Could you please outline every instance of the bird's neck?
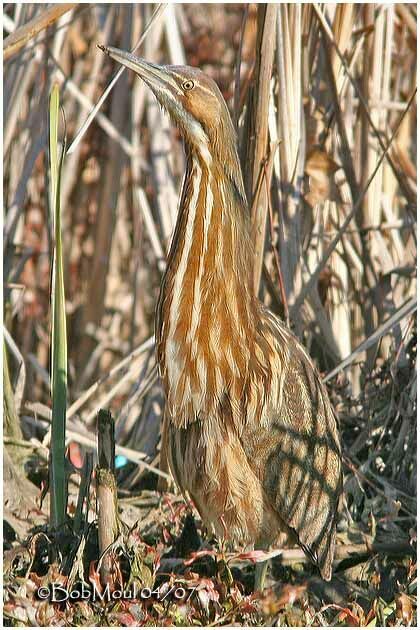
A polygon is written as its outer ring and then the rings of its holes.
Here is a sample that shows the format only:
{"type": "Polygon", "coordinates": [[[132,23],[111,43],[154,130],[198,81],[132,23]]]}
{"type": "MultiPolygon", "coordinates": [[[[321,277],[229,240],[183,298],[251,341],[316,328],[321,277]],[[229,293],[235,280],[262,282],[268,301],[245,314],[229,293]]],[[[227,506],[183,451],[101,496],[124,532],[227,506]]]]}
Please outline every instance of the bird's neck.
{"type": "Polygon", "coordinates": [[[180,202],[177,222],[169,254],[167,270],[162,287],[158,308],[157,329],[158,358],[169,405],[179,399],[183,400],[185,409],[192,407],[187,413],[201,409],[199,397],[203,395],[203,389],[210,392],[222,390],[226,383],[246,372],[247,349],[254,334],[257,307],[252,288],[252,256],[247,221],[246,201],[238,161],[230,171],[219,161],[212,161],[209,152],[198,154],[191,151],[187,156],[187,167],[180,202]]]}
{"type": "Polygon", "coordinates": [[[248,223],[248,209],[239,164],[233,172],[227,170],[220,160],[212,159],[209,152],[203,154],[190,151],[187,156],[187,164],[180,201],[177,222],[168,259],[168,274],[177,279],[176,286],[182,287],[181,296],[197,313],[212,305],[205,300],[209,291],[218,292],[219,299],[228,301],[233,297],[222,290],[223,285],[242,292],[241,302],[253,301],[252,282],[252,255],[248,223]]]}

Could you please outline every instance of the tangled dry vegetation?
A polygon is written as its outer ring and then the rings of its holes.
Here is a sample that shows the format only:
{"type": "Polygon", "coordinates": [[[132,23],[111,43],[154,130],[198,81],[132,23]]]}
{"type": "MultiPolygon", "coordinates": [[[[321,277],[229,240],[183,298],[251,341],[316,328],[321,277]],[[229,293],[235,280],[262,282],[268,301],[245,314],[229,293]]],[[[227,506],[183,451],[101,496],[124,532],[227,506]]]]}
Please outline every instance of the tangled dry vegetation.
{"type": "Polygon", "coordinates": [[[60,552],[52,560],[46,488],[50,438],[50,277],[53,245],[48,190],[48,99],[52,84],[59,81],[69,144],[117,70],[96,45],[102,43],[128,50],[135,46],[155,7],[147,4],[58,5],[5,3],[4,11],[4,324],[5,495],[4,609],[6,625],[416,625],[416,398],[415,271],[416,249],[416,8],[414,4],[258,5],[197,4],[169,5],[157,19],[138,52],[147,59],[167,63],[198,65],[219,83],[238,129],[239,147],[251,210],[256,258],[255,283],[262,299],[288,322],[307,347],[325,377],[340,420],[345,459],[344,500],[339,528],[335,575],[330,585],[323,582],[297,549],[274,558],[268,588],[263,597],[252,592],[254,556],[242,553],[208,537],[178,494],[158,494],[159,430],[163,401],[155,366],[152,335],[155,303],[177,211],[177,197],[184,161],[180,137],[141,82],[125,71],[73,151],[66,156],[62,172],[61,195],[69,375],[66,441],[72,469],[69,484],[68,524],[59,541],[60,552]],[[114,550],[113,584],[150,589],[137,597],[116,602],[73,601],[64,605],[39,600],[36,590],[55,581],[71,590],[82,583],[100,585],[97,524],[89,455],[96,447],[95,421],[98,408],[110,408],[116,420],[120,526],[114,550]]]}

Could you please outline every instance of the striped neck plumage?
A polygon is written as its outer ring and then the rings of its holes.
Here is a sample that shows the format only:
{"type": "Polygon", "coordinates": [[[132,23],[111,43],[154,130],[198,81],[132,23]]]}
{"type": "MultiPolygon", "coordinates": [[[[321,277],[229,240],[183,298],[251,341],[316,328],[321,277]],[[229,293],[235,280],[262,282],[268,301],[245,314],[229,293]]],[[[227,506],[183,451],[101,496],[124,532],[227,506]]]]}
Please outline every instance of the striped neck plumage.
{"type": "Polygon", "coordinates": [[[157,333],[159,362],[167,397],[168,408],[179,418],[179,423],[185,425],[211,403],[203,399],[207,394],[212,400],[222,395],[227,385],[245,373],[249,341],[252,337],[255,318],[255,300],[252,289],[252,261],[247,219],[247,209],[238,159],[235,151],[236,165],[229,171],[206,147],[204,151],[187,150],[187,164],[177,221],[168,260],[168,265],[159,300],[157,333]]]}

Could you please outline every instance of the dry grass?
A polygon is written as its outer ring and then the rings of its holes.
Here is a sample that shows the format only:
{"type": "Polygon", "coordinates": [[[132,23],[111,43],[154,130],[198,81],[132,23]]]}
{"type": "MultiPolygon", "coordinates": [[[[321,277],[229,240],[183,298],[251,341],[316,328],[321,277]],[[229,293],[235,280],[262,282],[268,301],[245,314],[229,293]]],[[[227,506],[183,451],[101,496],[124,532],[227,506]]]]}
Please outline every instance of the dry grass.
{"type": "MultiPolygon", "coordinates": [[[[367,540],[407,543],[414,534],[416,470],[414,309],[416,290],[416,8],[413,4],[265,5],[184,4],[167,6],[151,28],[138,53],[155,62],[198,65],[218,82],[238,125],[239,147],[251,209],[256,256],[254,274],[256,292],[273,310],[290,322],[327,378],[340,417],[347,462],[341,545],[360,544],[367,540]]],[[[69,362],[69,407],[67,417],[67,441],[73,463],[81,465],[83,453],[95,446],[94,424],[98,407],[110,407],[116,417],[117,451],[130,462],[119,472],[119,488],[124,495],[156,487],[162,396],[155,368],[152,337],[155,305],[176,215],[184,158],[180,138],[143,84],[125,70],[64,163],[61,198],[69,362]]],[[[4,323],[10,375],[6,392],[8,452],[25,452],[26,472],[38,486],[45,479],[51,410],[49,374],[50,288],[52,241],[47,179],[48,150],[47,115],[50,86],[59,81],[70,145],[118,69],[97,47],[97,43],[132,50],[155,11],[156,5],[61,5],[67,10],[46,12],[42,4],[9,4],[3,5],[6,52],[4,70],[4,323]]],[[[349,591],[309,596],[298,590],[310,572],[307,568],[280,574],[291,589],[245,613],[233,595],[220,596],[221,608],[208,602],[208,614],[185,616],[182,621],[258,623],[264,618],[286,624],[377,623],[414,623],[413,606],[414,568],[408,553],[391,560],[378,554],[358,562],[342,562],[340,578],[349,591]],[[322,608],[322,601],[332,601],[342,609],[322,608]]],[[[162,523],[146,541],[166,545],[165,526],[174,537],[181,532],[181,521],[154,496],[148,518],[162,523]]],[[[21,502],[12,503],[8,513],[20,540],[28,534],[21,502]]],[[[76,478],[71,490],[71,501],[78,486],[76,478]]],[[[229,583],[219,576],[218,587],[229,583]]]]}

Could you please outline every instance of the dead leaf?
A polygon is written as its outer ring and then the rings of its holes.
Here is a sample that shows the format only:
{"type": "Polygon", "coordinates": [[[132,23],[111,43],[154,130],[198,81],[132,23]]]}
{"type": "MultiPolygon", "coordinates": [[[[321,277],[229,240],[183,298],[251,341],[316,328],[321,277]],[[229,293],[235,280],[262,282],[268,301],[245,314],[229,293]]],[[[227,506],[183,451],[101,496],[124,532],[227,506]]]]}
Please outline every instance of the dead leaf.
{"type": "Polygon", "coordinates": [[[325,267],[319,274],[318,285],[318,291],[322,305],[324,306],[327,300],[328,294],[328,289],[335,288],[344,292],[344,289],[342,281],[338,274],[329,267],[325,267]]]}
{"type": "Polygon", "coordinates": [[[326,152],[318,147],[313,147],[307,154],[305,166],[305,173],[307,177],[305,199],[311,207],[328,199],[332,201],[340,201],[341,199],[339,192],[334,179],[334,174],[340,167],[326,152]]]}
{"type": "Polygon", "coordinates": [[[286,584],[282,589],[277,599],[277,603],[281,606],[285,606],[288,604],[293,604],[297,601],[301,599],[306,594],[307,590],[307,583],[299,585],[295,584],[286,584]]]}
{"type": "Polygon", "coordinates": [[[352,612],[349,608],[342,608],[342,610],[340,614],[339,615],[339,620],[344,622],[348,625],[352,627],[358,627],[360,626],[360,622],[359,617],[352,612]]]}
{"type": "Polygon", "coordinates": [[[96,589],[99,594],[102,594],[102,586],[100,577],[99,573],[96,569],[96,563],[93,559],[90,563],[89,570],[89,580],[96,589]]]}
{"type": "MultiPolygon", "coordinates": [[[[340,621],[345,622],[345,625],[352,627],[359,627],[361,624],[361,620],[358,615],[351,610],[347,607],[343,607],[336,604],[328,604],[322,608],[320,612],[330,609],[332,609],[340,611],[338,618],[340,621]]],[[[363,610],[356,603],[352,603],[355,608],[359,608],[364,618],[363,610]]]]}
{"type": "Polygon", "coordinates": [[[265,593],[264,597],[261,601],[262,610],[265,616],[270,616],[275,615],[288,606],[292,605],[297,601],[303,598],[307,591],[307,584],[305,583],[300,585],[286,584],[279,591],[272,589],[268,589],[265,593]]]}
{"type": "Polygon", "coordinates": [[[396,616],[403,621],[404,625],[411,625],[413,618],[413,609],[412,602],[409,596],[403,593],[401,593],[396,596],[396,616]]]}
{"type": "Polygon", "coordinates": [[[9,576],[21,572],[23,569],[31,564],[32,557],[26,546],[20,545],[16,547],[11,549],[4,552],[3,561],[3,571],[6,576],[9,576]]]}

